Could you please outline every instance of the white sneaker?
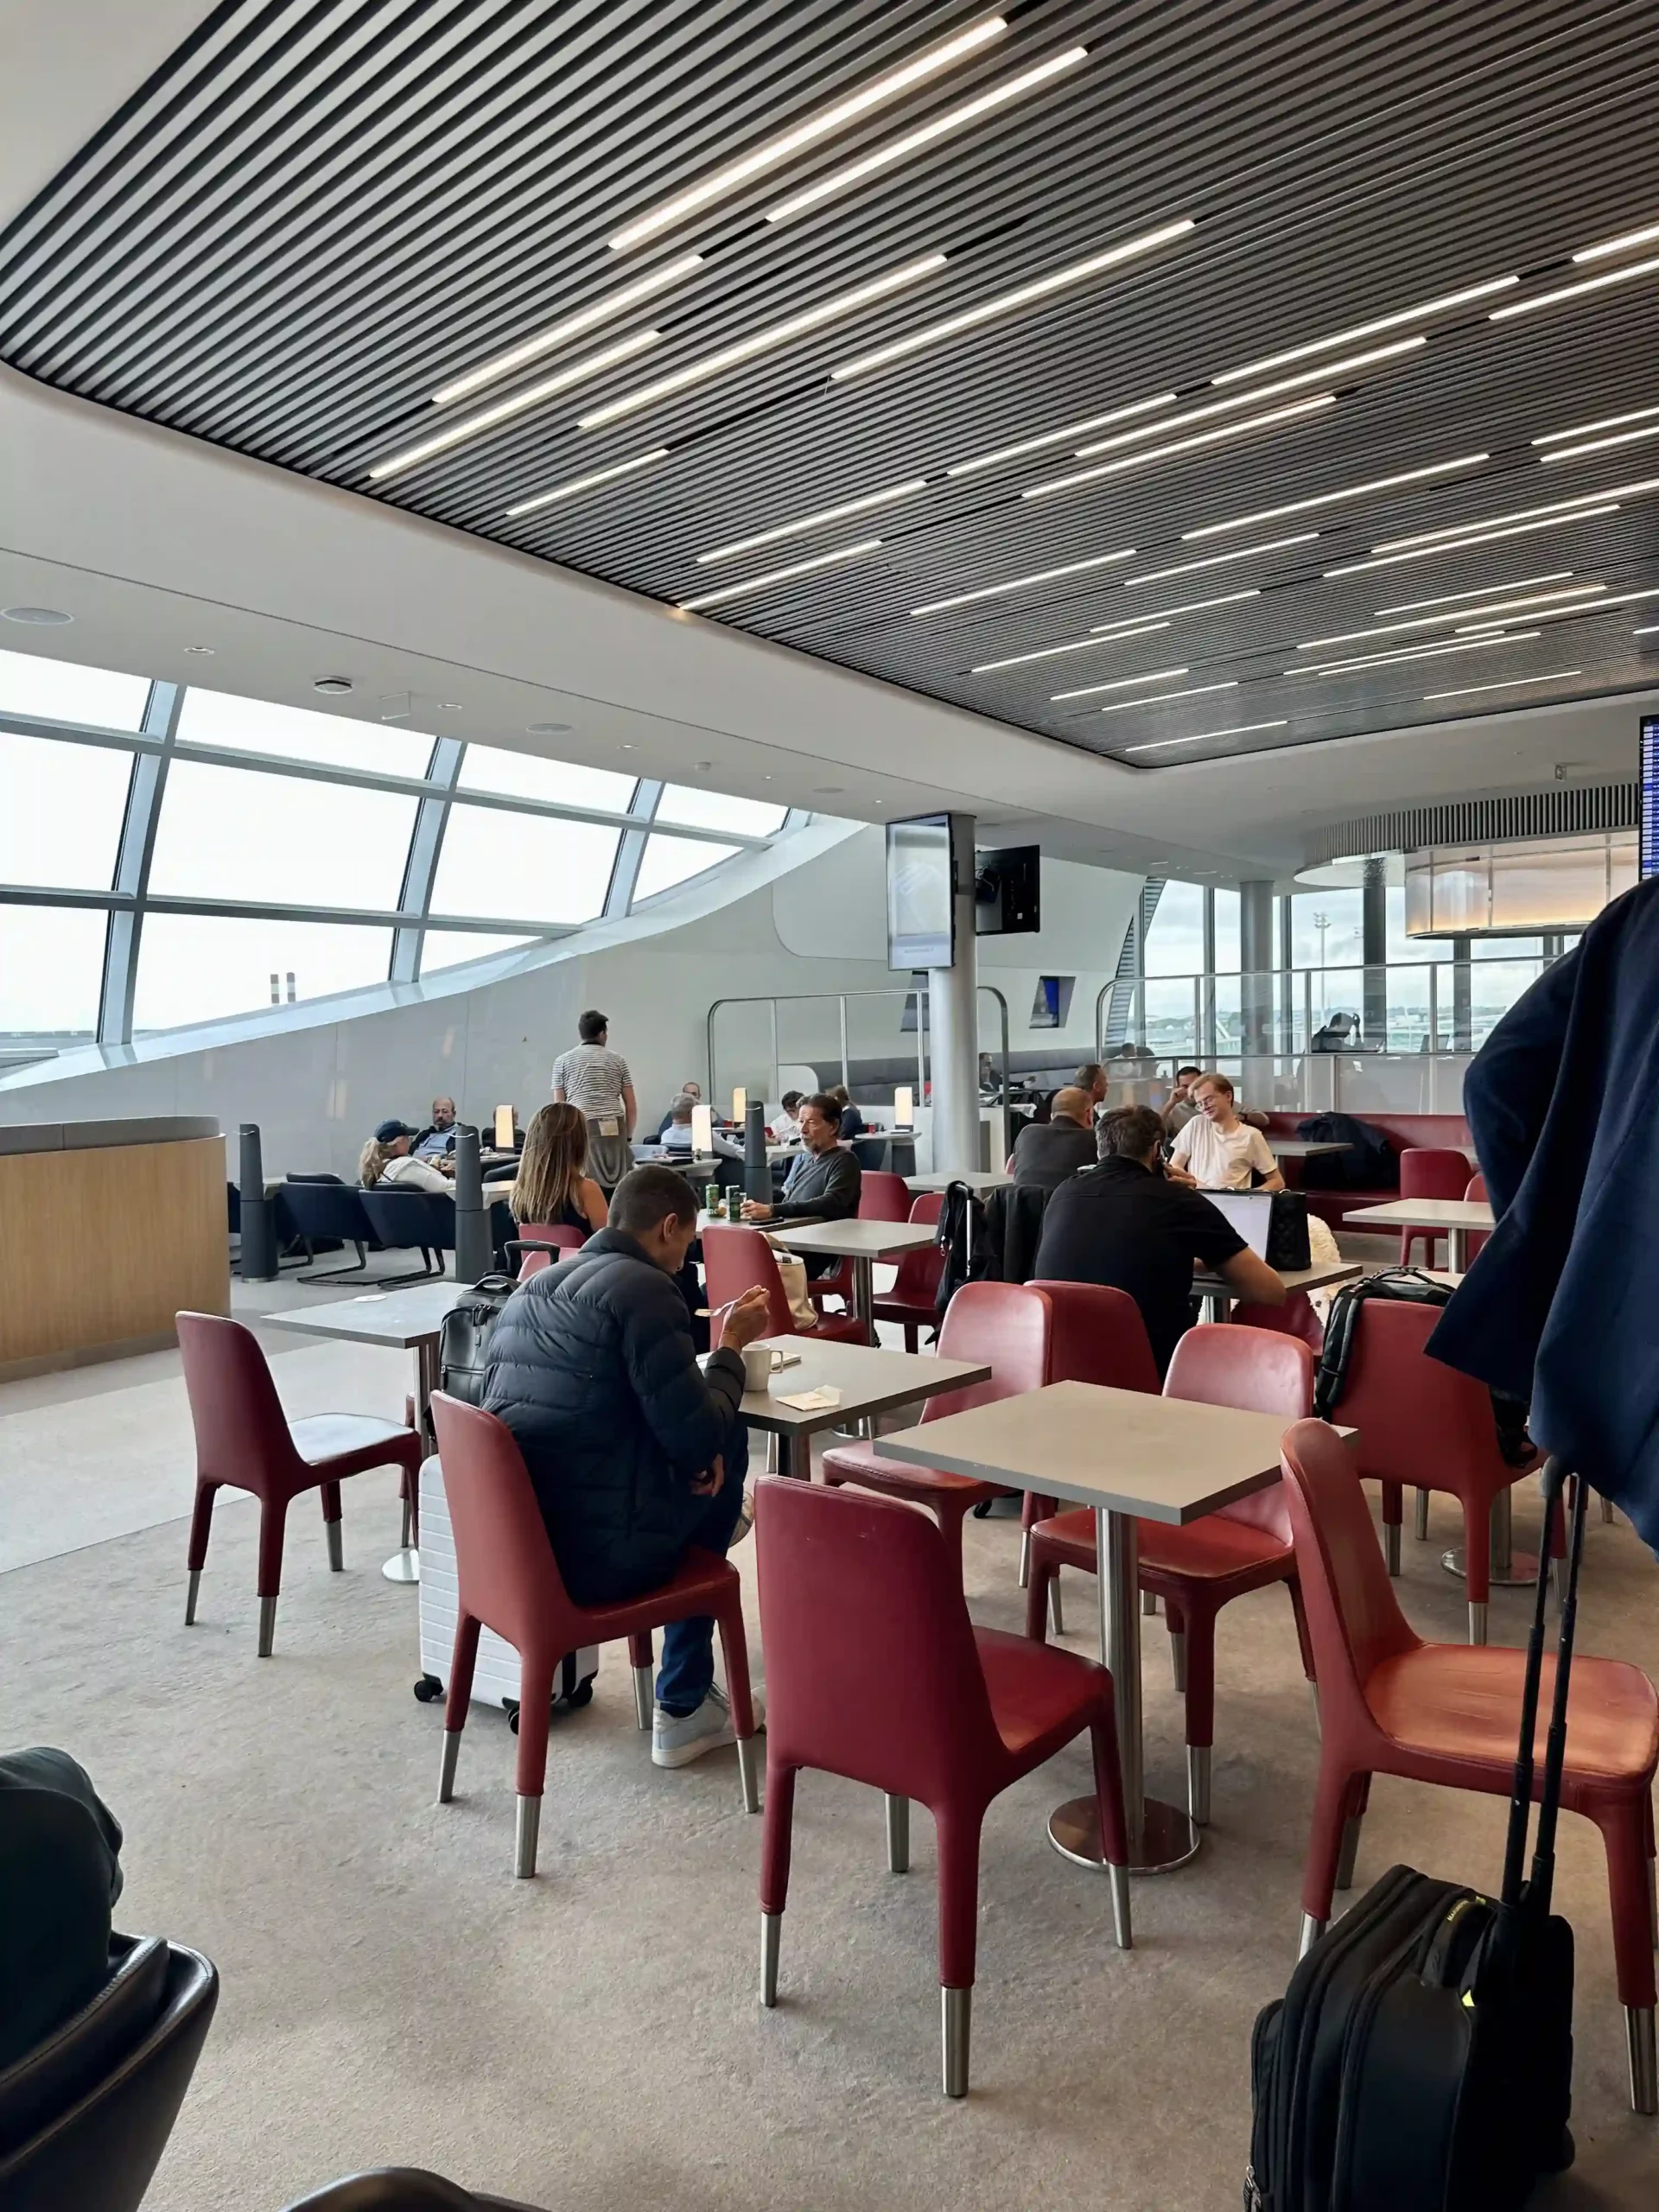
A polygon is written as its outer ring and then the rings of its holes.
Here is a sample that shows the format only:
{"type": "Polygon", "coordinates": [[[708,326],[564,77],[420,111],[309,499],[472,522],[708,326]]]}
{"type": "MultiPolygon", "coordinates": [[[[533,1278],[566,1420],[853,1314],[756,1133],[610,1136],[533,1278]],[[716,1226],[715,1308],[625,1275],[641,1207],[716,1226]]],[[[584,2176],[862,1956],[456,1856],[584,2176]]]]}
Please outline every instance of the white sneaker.
{"type": "MultiPolygon", "coordinates": [[[[667,1768],[678,1768],[690,1764],[712,1750],[737,1741],[728,1700],[724,1689],[712,1685],[701,1705],[688,1716],[671,1716],[658,1705],[653,1710],[652,1764],[667,1768]]],[[[764,1709],[760,1697],[752,1694],[756,1733],[764,1727],[764,1709]]]]}

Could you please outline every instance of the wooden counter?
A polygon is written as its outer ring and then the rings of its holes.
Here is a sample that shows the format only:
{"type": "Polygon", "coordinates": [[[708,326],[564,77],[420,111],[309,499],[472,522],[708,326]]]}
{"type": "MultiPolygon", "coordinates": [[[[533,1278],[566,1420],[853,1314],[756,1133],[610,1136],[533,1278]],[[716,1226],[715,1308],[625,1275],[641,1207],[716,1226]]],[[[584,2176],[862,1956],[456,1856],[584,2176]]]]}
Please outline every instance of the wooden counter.
{"type": "Polygon", "coordinates": [[[0,1378],[157,1348],[175,1342],[175,1314],[184,1308],[224,1313],[230,1310],[225,1142],[209,1123],[194,1121],[77,1123],[0,1130],[0,1378]]]}

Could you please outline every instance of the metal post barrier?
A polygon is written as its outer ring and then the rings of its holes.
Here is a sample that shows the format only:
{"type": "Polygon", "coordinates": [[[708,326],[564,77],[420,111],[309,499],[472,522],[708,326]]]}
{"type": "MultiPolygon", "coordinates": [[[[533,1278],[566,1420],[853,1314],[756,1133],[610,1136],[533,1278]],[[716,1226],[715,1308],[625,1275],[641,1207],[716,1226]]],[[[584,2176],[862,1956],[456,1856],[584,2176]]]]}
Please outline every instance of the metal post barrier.
{"type": "Polygon", "coordinates": [[[744,1190],[747,1197],[763,1204],[769,1203],[772,1198],[771,1172],[767,1158],[763,1102],[750,1100],[746,1103],[744,1137],[744,1190]]]}
{"type": "Polygon", "coordinates": [[[279,1271],[272,1203],[265,1196],[260,1129],[257,1124],[241,1124],[238,1190],[240,1199],[240,1277],[246,1281],[275,1280],[279,1271]]]}
{"type": "Polygon", "coordinates": [[[456,1130],[454,1191],[456,1226],[455,1263],[457,1281],[472,1284],[491,1272],[493,1253],[488,1215],[484,1204],[478,1127],[460,1122],[456,1130]]]}

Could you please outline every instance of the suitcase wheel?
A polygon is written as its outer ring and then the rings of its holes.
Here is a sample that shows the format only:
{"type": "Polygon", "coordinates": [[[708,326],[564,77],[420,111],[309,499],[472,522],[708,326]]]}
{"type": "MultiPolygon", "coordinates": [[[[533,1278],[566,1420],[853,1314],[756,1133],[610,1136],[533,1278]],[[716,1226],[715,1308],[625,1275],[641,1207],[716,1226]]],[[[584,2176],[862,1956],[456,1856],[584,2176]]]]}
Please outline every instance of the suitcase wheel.
{"type": "Polygon", "coordinates": [[[423,1674],[413,1686],[413,1694],[419,1702],[427,1703],[436,1701],[444,1695],[443,1684],[440,1679],[429,1674],[423,1674]]]}
{"type": "Polygon", "coordinates": [[[594,1689],[594,1678],[590,1677],[580,1682],[571,1694],[568,1701],[569,1709],[580,1709],[591,1704],[594,1689]]]}

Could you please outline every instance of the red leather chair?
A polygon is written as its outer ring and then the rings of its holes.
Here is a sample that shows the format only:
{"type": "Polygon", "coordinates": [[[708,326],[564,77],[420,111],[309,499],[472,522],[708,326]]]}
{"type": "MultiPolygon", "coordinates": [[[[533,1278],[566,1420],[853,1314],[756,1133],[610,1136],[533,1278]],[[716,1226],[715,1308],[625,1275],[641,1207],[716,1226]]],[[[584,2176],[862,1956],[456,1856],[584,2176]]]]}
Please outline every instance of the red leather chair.
{"type": "MultiPolygon", "coordinates": [[[[1462,1194],[1465,1200],[1470,1202],[1489,1203],[1489,1194],[1484,1176],[1478,1173],[1469,1181],[1462,1194]]],[[[1468,1236],[1466,1246],[1468,1261],[1471,1263],[1474,1258],[1488,1240],[1488,1232],[1472,1232],[1468,1236]]]]}
{"type": "MultiPolygon", "coordinates": [[[[874,1302],[873,1319],[901,1326],[906,1351],[914,1355],[918,1351],[919,1331],[925,1326],[937,1331],[941,1319],[934,1300],[945,1256],[937,1245],[906,1253],[899,1257],[894,1282],[886,1296],[878,1296],[874,1302]]],[[[914,1224],[937,1225],[943,1205],[943,1193],[923,1193],[912,1202],[906,1218],[914,1224]]]]}
{"type": "MultiPolygon", "coordinates": [[[[988,1382],[928,1398],[919,1419],[922,1424],[1041,1387],[1047,1380],[1051,1310],[1047,1298],[1031,1286],[985,1281],[966,1283],[957,1291],[944,1317],[938,1345],[939,1357],[990,1363],[993,1374],[988,1382]]],[[[951,1471],[903,1464],[878,1455],[873,1441],[836,1446],[823,1454],[823,1481],[833,1487],[848,1482],[932,1510],[961,1582],[963,1522],[972,1508],[1002,1493],[998,1486],[951,1471]]]]}
{"type": "MultiPolygon", "coordinates": [[[[1287,1584],[1306,1673],[1313,1673],[1283,1491],[1277,1484],[1183,1527],[1143,1521],[1139,1523],[1140,1588],[1165,1599],[1177,1689],[1185,1692],[1189,1809],[1196,1825],[1208,1823],[1214,1722],[1215,1633],[1217,1615],[1232,1599],[1279,1581],[1287,1584]]],[[[1292,1337],[1213,1323],[1192,1328],[1178,1344],[1162,1391],[1165,1396],[1301,1419],[1312,1409],[1315,1366],[1308,1347],[1292,1337]]],[[[1096,1573],[1094,1515],[1075,1509],[1039,1523],[1033,1533],[1033,1575],[1027,1598],[1027,1634],[1040,1642],[1046,1629],[1047,1586],[1061,1563],[1096,1573]]]]}
{"type": "MultiPolygon", "coordinates": [[[[1351,1873],[1370,1776],[1381,1773],[1509,1798],[1519,1730],[1525,1653],[1521,1649],[1425,1643],[1401,1614],[1349,1450],[1325,1423],[1298,1422],[1285,1437],[1282,1472],[1321,1694],[1321,1760],[1302,1895],[1305,1950],[1327,1924],[1339,1867],[1351,1873]]],[[[1618,1661],[1574,1656],[1569,1692],[1562,1806],[1594,1821],[1602,1833],[1608,1868],[1617,1985],[1626,2015],[1634,2108],[1649,2113],[1659,2108],[1655,2072],[1654,1838],[1651,1794],[1659,1753],[1659,1695],[1641,1669],[1618,1661]]],[[[1547,1657],[1539,1707],[1535,1796],[1541,1785],[1544,1740],[1552,1701],[1554,1660],[1547,1657]]]]}
{"type": "Polygon", "coordinates": [[[353,1474],[388,1465],[402,1469],[405,1500],[414,1495],[423,1454],[422,1440],[411,1428],[370,1415],[330,1413],[289,1421],[284,1414],[262,1349],[248,1327],[222,1316],[184,1312],[176,1316],[181,1355],[196,1441],[196,1487],[188,1550],[187,1626],[195,1622],[200,1582],[207,1552],[214,1494],[224,1484],[251,1491],[261,1504],[257,1587],[259,1604],[257,1656],[271,1656],[288,1509],[295,1497],[320,1489],[330,1568],[342,1571],[340,1481],[353,1474]]]}
{"type": "MultiPolygon", "coordinates": [[[[1382,1483],[1390,1572],[1398,1573],[1398,1534],[1405,1486],[1450,1493],[1463,1505],[1465,1535],[1465,1570],[1471,1644],[1486,1643],[1491,1567],[1491,1516],[1493,1502],[1530,1470],[1510,1467],[1499,1452],[1490,1394],[1485,1386],[1429,1357],[1424,1347],[1440,1315],[1436,1308],[1370,1300],[1359,1308],[1343,1394],[1334,1411],[1342,1424],[1357,1429],[1357,1463],[1361,1477],[1382,1483]]],[[[1426,1534],[1426,1516],[1419,1514],[1419,1534],[1426,1534]]]]}
{"type": "Polygon", "coordinates": [[[520,1662],[515,1872],[522,1879],[534,1876],[554,1679],[564,1656],[580,1648],[628,1638],[634,1675],[636,1717],[642,1730],[652,1726],[652,1630],[681,1619],[711,1615],[718,1624],[734,1730],[744,1808],[757,1811],[753,1713],[739,1577],[726,1560],[694,1547],[675,1575],[656,1589],[615,1605],[579,1607],[568,1596],[524,1462],[511,1431],[493,1415],[439,1391],[430,1400],[454,1536],[459,1596],[455,1638],[446,1705],[438,1802],[451,1802],[462,1731],[467,1716],[480,1628],[486,1625],[518,1651],[520,1662]]]}
{"type": "MultiPolygon", "coordinates": [[[[1464,1151],[1447,1148],[1408,1147],[1400,1155],[1400,1198],[1459,1200],[1465,1197],[1469,1177],[1469,1161],[1464,1151]]],[[[1420,1243],[1425,1247],[1425,1266],[1433,1266],[1437,1233],[1423,1229],[1405,1229],[1401,1231],[1400,1265],[1412,1265],[1414,1249],[1420,1243]]]]}
{"type": "Polygon", "coordinates": [[[1236,1325],[1250,1326],[1295,1338],[1307,1346],[1317,1360],[1324,1347],[1324,1327],[1306,1292],[1294,1291],[1277,1307],[1242,1301],[1234,1305],[1227,1319],[1236,1325]]]}
{"type": "Polygon", "coordinates": [[[903,1177],[887,1171],[867,1170],[862,1173],[857,1217],[863,1220],[900,1224],[911,1218],[911,1193],[903,1177]]]}
{"type": "MultiPolygon", "coordinates": [[[[585,1233],[565,1224],[522,1224],[517,1225],[516,1236],[510,1242],[522,1248],[528,1245],[552,1246],[561,1254],[580,1250],[587,1240],[585,1233]]],[[[522,1281],[554,1262],[554,1254],[545,1250],[521,1249],[516,1279],[522,1281]]]]}
{"type": "Polygon", "coordinates": [[[1124,1819],[1111,1676],[1095,1662],[971,1624],[957,1563],[941,1534],[920,1516],[887,1501],[766,1478],[756,1485],[758,1574],[769,1696],[766,1782],[760,1884],[763,2005],[776,2005],[782,1914],[786,1902],[796,1776],[804,1767],[838,1774],[886,1793],[889,1869],[907,1872],[909,1799],[926,1803],[936,1820],[939,1872],[939,1948],[944,2094],[962,2097],[967,2091],[982,1820],[993,1799],[1087,1728],[1091,1732],[1100,1829],[1109,1863],[1116,1943],[1131,1942],[1124,1819]]]}
{"type": "Polygon", "coordinates": [[[771,1245],[760,1230],[747,1226],[711,1224],[702,1232],[707,1302],[712,1313],[731,1303],[753,1287],[765,1287],[769,1298],[768,1336],[804,1334],[830,1340],[868,1342],[863,1325],[853,1315],[821,1315],[817,1331],[801,1331],[794,1319],[771,1245]]]}

